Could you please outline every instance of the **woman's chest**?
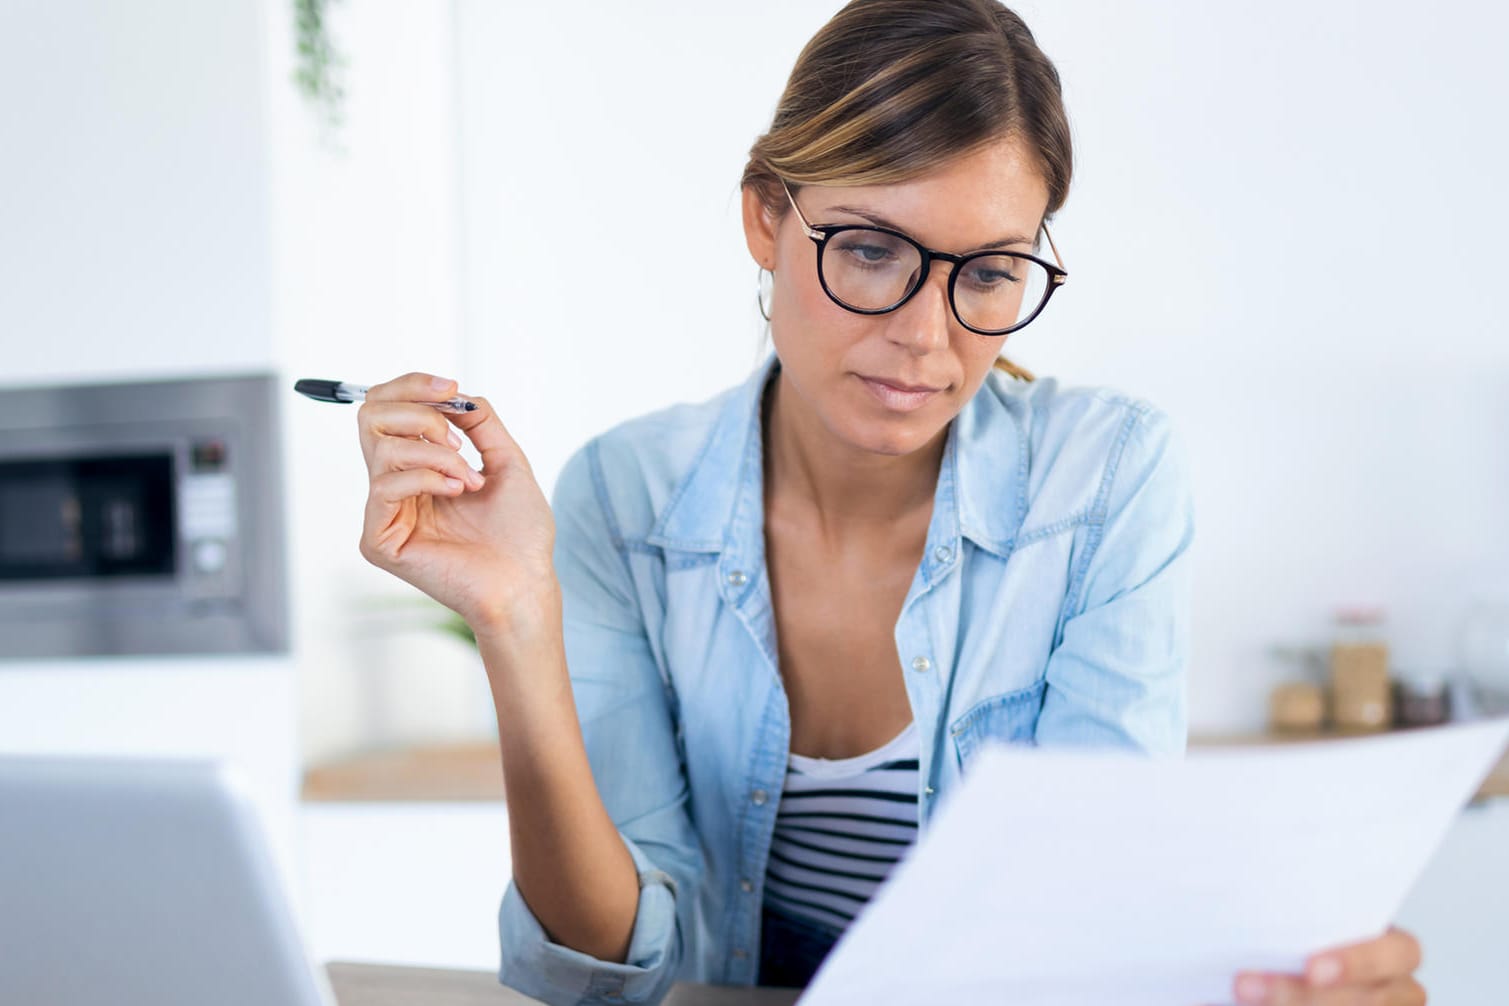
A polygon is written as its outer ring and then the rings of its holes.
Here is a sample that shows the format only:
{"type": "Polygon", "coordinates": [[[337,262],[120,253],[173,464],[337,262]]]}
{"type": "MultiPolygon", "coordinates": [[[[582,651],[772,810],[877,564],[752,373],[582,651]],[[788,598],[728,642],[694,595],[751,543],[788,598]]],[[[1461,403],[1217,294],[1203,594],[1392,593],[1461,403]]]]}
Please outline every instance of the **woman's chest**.
{"type": "Polygon", "coordinates": [[[1023,543],[1008,556],[982,550],[959,538],[921,542],[909,565],[846,568],[810,550],[771,545],[730,550],[658,569],[652,635],[670,689],[689,762],[723,784],[747,774],[752,763],[783,770],[788,752],[836,758],[881,746],[915,718],[923,739],[925,771],[934,745],[951,766],[960,764],[986,735],[1012,741],[1031,738],[1043,692],[1045,670],[1062,628],[1070,569],[1082,527],[1067,525],[1023,543]]]}
{"type": "Polygon", "coordinates": [[[878,748],[895,736],[913,719],[894,633],[920,557],[923,542],[919,532],[914,548],[892,541],[866,550],[840,550],[797,538],[767,537],[767,560],[779,675],[786,693],[791,723],[791,751],[812,757],[845,758],[878,748]]]}

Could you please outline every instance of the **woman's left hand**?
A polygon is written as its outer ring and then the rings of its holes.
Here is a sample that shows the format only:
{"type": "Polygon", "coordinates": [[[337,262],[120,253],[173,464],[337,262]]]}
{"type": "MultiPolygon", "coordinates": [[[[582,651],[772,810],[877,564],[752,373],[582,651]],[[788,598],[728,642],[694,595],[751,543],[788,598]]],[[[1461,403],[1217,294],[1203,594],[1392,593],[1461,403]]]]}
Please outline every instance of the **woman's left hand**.
{"type": "Polygon", "coordinates": [[[1243,1006],[1353,1006],[1421,1006],[1427,1001],[1424,989],[1412,976],[1421,964],[1421,946],[1414,936],[1395,927],[1382,936],[1369,941],[1327,950],[1308,958],[1304,976],[1250,972],[1238,973],[1234,983],[1235,1001],[1243,1006]]]}

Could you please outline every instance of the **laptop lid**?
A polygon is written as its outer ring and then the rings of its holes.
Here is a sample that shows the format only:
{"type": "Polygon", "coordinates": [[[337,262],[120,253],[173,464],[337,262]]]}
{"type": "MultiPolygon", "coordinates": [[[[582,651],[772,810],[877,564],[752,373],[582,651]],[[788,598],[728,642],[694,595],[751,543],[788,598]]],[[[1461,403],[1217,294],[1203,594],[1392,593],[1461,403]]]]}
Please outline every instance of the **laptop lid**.
{"type": "Polygon", "coordinates": [[[103,1003],[166,1006],[330,1006],[334,1002],[322,971],[311,966],[252,806],[223,767],[204,761],[0,757],[0,942],[6,962],[0,969],[0,1002],[87,1006],[103,1003]]]}

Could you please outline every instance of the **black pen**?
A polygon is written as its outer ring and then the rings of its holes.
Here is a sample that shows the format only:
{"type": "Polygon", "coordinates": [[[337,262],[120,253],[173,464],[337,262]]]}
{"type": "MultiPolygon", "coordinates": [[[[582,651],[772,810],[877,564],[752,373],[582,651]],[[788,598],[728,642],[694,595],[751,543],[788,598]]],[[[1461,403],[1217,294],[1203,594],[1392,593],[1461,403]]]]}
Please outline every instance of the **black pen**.
{"type": "MultiPolygon", "coordinates": [[[[369,387],[335,381],[315,379],[300,379],[295,383],[294,390],[314,400],[335,403],[349,403],[365,401],[369,387]]],[[[478,409],[476,403],[458,395],[446,401],[416,403],[430,406],[443,411],[468,412],[478,409]]]]}

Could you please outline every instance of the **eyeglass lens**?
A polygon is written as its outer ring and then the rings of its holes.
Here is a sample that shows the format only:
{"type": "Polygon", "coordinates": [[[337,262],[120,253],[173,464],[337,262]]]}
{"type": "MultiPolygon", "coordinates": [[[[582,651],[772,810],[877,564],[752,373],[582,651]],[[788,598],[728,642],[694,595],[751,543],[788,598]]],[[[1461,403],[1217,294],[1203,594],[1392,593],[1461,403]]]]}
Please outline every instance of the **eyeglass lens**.
{"type": "MultiPolygon", "coordinates": [[[[881,311],[895,306],[913,291],[921,275],[923,260],[918,248],[890,233],[862,228],[835,233],[824,243],[820,265],[830,295],[846,306],[865,311],[881,311]]],[[[954,305],[960,321],[973,328],[992,331],[1008,329],[1035,312],[1047,295],[1050,278],[1048,271],[1030,259],[1003,253],[971,258],[961,268],[954,287],[954,305]]],[[[949,268],[942,262],[933,267],[949,268]]]]}

